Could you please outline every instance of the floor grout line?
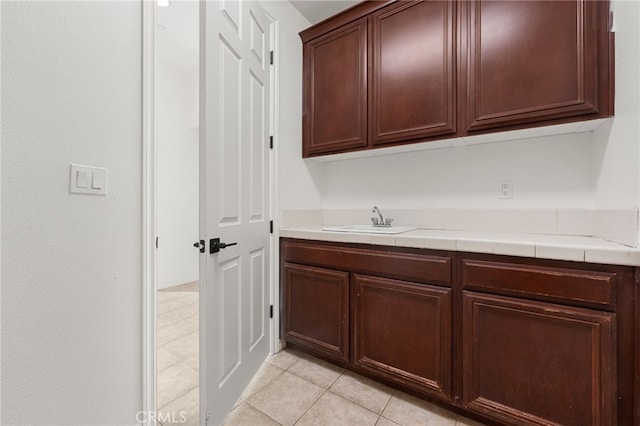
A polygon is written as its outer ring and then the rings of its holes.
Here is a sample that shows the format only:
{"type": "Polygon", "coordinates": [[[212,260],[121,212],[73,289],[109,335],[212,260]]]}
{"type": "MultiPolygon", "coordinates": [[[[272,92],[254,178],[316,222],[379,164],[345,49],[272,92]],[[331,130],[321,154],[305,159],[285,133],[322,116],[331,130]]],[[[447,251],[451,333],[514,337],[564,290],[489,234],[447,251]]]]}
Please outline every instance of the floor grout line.
{"type": "Polygon", "coordinates": [[[392,390],[390,394],[389,398],[384,406],[381,411],[380,415],[381,417],[390,403],[396,392],[396,390],[392,390]]]}
{"type": "Polygon", "coordinates": [[[312,403],[308,409],[304,411],[300,417],[294,422],[294,426],[312,409],[322,397],[324,395],[328,392],[328,389],[325,389],[316,400],[312,403]]]}
{"type": "Polygon", "coordinates": [[[346,397],[341,395],[330,389],[326,390],[334,395],[335,395],[364,409],[380,417],[382,417],[382,412],[384,412],[384,408],[386,408],[386,404],[382,410],[380,414],[363,405],[346,397]]]}
{"type": "MultiPolygon", "coordinates": [[[[190,333],[183,335],[175,339],[170,341],[171,342],[166,342],[161,345],[160,345],[157,347],[158,349],[163,348],[168,345],[168,344],[173,343],[178,340],[183,338],[188,337],[194,334],[199,334],[199,330],[195,330],[190,333]]],[[[175,352],[174,355],[176,355],[175,352]]]]}
{"type": "Polygon", "coordinates": [[[189,389],[189,390],[170,401],[165,403],[165,404],[157,410],[162,411],[162,409],[181,398],[190,392],[194,390],[199,388],[199,385],[193,388],[189,389]]]}
{"type": "MultiPolygon", "coordinates": [[[[282,426],[284,426],[284,425],[266,413],[264,412],[247,400],[245,400],[244,403],[250,405],[250,406],[258,411],[269,418],[270,419],[279,424],[282,426]]],[[[237,408],[239,408],[238,406],[237,408]]]]}

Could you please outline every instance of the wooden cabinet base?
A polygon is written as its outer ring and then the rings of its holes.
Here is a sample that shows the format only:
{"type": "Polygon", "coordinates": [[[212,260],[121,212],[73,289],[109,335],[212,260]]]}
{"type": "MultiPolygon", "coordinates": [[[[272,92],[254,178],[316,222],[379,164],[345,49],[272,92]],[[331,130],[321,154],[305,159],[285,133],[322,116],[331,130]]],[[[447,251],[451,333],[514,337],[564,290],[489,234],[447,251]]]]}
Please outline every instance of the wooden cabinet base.
{"type": "Polygon", "coordinates": [[[286,341],[300,349],[450,409],[489,424],[508,425],[640,425],[640,285],[640,268],[479,254],[288,239],[281,239],[281,270],[286,341]]]}

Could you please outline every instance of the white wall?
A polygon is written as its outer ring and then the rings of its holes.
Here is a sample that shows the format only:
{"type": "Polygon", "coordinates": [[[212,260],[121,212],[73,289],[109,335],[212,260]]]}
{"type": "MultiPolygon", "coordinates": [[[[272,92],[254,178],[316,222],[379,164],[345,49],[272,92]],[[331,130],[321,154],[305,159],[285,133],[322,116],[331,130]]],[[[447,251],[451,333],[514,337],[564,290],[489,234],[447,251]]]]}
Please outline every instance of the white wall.
{"type": "Polygon", "coordinates": [[[324,166],[318,163],[306,164],[301,160],[302,114],[302,43],[297,33],[311,25],[288,1],[262,1],[261,5],[265,11],[278,21],[278,32],[279,46],[275,56],[279,72],[279,79],[277,83],[278,121],[276,125],[276,152],[279,157],[279,166],[277,171],[280,188],[279,204],[281,209],[318,209],[321,205],[320,184],[324,166]]]}
{"type": "Polygon", "coordinates": [[[595,190],[595,207],[601,209],[636,208],[640,205],[640,46],[640,1],[616,1],[614,13],[615,18],[616,70],[615,117],[611,125],[603,127],[596,132],[593,155],[595,190]]]}
{"type": "Polygon", "coordinates": [[[2,246],[2,424],[128,425],[136,423],[136,412],[141,408],[142,298],[141,275],[141,4],[137,2],[2,2],[2,7],[2,246]],[[69,195],[69,163],[105,166],[109,168],[108,196],[69,195]]]}
{"type": "Polygon", "coordinates": [[[381,209],[450,207],[459,208],[532,208],[565,207],[591,208],[593,187],[590,176],[591,168],[591,146],[590,137],[581,134],[577,134],[434,150],[327,163],[322,192],[324,208],[369,208],[377,204],[381,209]],[[513,199],[498,199],[500,180],[509,180],[513,182],[513,199]]]}
{"type": "MultiPolygon", "coordinates": [[[[2,422],[2,361],[1,363],[2,353],[2,302],[1,304],[2,296],[2,273],[0,272],[0,425],[2,422]]],[[[0,166],[0,244],[2,240],[2,217],[1,213],[2,209],[2,205],[1,201],[2,197],[2,169],[0,166]]],[[[0,100],[0,140],[1,142],[2,126],[2,103],[0,100]]],[[[2,90],[2,72],[1,59],[0,62],[0,94],[2,90]]],[[[0,245],[0,271],[2,270],[2,250],[0,245]]],[[[0,3],[0,24],[2,21],[2,7],[0,3]]],[[[0,30],[0,50],[1,52],[2,40],[2,33],[0,30]]],[[[0,164],[2,163],[1,144],[0,142],[0,164]]]]}
{"type": "Polygon", "coordinates": [[[156,129],[157,151],[157,227],[159,239],[159,247],[157,251],[157,288],[164,288],[198,280],[198,271],[199,251],[193,247],[193,243],[198,240],[199,215],[198,138],[198,69],[190,70],[180,69],[162,59],[164,52],[160,42],[158,46],[157,87],[157,125],[156,129]]]}

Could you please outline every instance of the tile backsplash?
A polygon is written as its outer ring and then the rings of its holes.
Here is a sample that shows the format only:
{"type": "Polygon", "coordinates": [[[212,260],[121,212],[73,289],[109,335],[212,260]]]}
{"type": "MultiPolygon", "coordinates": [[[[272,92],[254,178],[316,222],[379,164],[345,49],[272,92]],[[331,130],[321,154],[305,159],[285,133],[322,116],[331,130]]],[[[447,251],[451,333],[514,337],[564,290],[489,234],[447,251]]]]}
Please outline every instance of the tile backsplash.
{"type": "Polygon", "coordinates": [[[593,236],[633,247],[638,247],[638,227],[639,215],[638,210],[596,210],[593,214],[593,236]]]}
{"type": "Polygon", "coordinates": [[[318,226],[323,225],[323,210],[284,210],[281,221],[282,227],[318,226]]]}
{"type": "MultiPolygon", "coordinates": [[[[383,216],[394,218],[394,225],[411,225],[424,229],[535,234],[578,236],[591,236],[634,247],[638,244],[638,209],[618,210],[553,209],[382,209],[383,216]]],[[[333,225],[368,224],[373,215],[369,209],[332,209],[330,210],[284,210],[282,220],[282,227],[290,227],[333,225]]]]}

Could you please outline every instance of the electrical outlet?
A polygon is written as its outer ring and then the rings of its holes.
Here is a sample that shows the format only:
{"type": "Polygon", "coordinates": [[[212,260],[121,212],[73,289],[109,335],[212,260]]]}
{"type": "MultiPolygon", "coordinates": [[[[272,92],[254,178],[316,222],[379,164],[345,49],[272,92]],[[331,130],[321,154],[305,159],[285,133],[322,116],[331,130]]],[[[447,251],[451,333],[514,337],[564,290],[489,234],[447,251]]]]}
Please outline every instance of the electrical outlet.
{"type": "Polygon", "coordinates": [[[499,198],[502,199],[512,199],[513,197],[513,186],[512,182],[504,181],[500,183],[499,192],[499,198]]]}

